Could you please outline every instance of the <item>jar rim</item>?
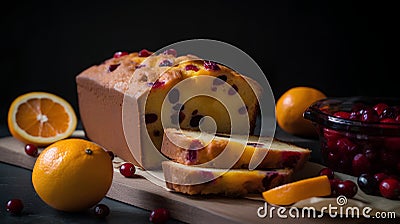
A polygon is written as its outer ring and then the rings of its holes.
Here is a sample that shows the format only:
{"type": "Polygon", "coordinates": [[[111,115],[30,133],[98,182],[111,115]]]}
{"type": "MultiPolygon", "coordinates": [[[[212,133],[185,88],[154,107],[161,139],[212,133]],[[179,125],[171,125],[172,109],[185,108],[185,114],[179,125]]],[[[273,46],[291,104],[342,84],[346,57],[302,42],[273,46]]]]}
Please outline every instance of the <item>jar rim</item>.
{"type": "Polygon", "coordinates": [[[349,111],[357,104],[374,105],[382,102],[391,105],[400,105],[400,99],[391,97],[374,97],[356,96],[354,97],[330,97],[316,101],[305,110],[303,114],[304,118],[311,121],[316,125],[339,131],[351,132],[357,134],[362,134],[378,136],[395,136],[400,137],[400,124],[394,123],[366,122],[341,118],[332,115],[333,113],[339,111],[349,111]]]}

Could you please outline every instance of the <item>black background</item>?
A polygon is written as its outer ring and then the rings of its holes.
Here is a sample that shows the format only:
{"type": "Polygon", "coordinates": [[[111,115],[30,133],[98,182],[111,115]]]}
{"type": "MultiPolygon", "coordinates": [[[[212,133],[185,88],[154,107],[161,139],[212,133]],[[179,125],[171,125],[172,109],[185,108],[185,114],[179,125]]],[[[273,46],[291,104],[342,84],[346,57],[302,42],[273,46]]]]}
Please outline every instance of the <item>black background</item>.
{"type": "Polygon", "coordinates": [[[15,1],[1,7],[0,45],[1,49],[1,74],[0,123],[5,125],[8,108],[14,98],[25,92],[34,91],[47,91],[57,94],[69,101],[78,113],[75,76],[88,67],[111,57],[115,51],[138,51],[144,48],[155,51],[165,46],[182,40],[204,38],[222,41],[238,47],[254,59],[266,75],[276,99],[290,87],[303,85],[318,88],[330,96],[347,96],[362,95],[399,97],[399,86],[395,80],[398,75],[397,64],[399,51],[397,49],[398,13],[395,6],[384,1],[255,1],[251,0],[193,1],[81,1],[77,2],[65,1],[35,1],[29,2],[15,1]]]}

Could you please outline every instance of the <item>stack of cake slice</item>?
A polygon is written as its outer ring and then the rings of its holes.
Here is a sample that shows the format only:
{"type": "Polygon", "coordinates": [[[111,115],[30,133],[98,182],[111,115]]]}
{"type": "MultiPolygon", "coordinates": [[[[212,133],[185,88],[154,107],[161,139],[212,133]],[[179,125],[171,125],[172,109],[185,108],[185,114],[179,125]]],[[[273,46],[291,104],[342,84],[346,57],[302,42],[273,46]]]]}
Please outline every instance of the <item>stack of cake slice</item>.
{"type": "Polygon", "coordinates": [[[284,142],[274,138],[251,136],[233,136],[222,134],[208,134],[204,132],[168,128],[164,130],[164,135],[161,150],[161,152],[171,160],[162,162],[163,170],[167,188],[174,191],[192,195],[203,194],[214,194],[230,196],[244,196],[253,193],[259,193],[277,186],[290,182],[292,177],[293,173],[302,168],[308,160],[311,150],[284,142]],[[256,161],[256,166],[252,170],[252,162],[256,161]]]}

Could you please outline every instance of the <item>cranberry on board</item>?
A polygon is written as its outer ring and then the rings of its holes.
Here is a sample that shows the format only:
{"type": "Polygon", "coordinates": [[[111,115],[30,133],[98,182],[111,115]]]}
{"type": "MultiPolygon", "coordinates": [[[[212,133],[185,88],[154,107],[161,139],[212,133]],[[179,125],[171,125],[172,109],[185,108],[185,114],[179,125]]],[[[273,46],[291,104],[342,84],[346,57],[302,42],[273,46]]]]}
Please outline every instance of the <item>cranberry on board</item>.
{"type": "Polygon", "coordinates": [[[337,184],[337,190],[339,195],[343,195],[347,197],[347,198],[351,198],[355,196],[358,190],[358,188],[356,184],[353,181],[349,180],[345,180],[337,184]]]}
{"type": "Polygon", "coordinates": [[[335,179],[329,179],[331,188],[331,196],[335,197],[339,196],[338,189],[338,184],[342,182],[343,181],[337,178],[333,178],[335,179]]]}
{"type": "Polygon", "coordinates": [[[400,181],[394,178],[387,178],[383,180],[382,180],[380,184],[379,185],[379,189],[382,196],[389,199],[400,199],[400,181]]]}
{"type": "Polygon", "coordinates": [[[374,179],[376,180],[377,184],[380,184],[380,182],[387,178],[389,178],[389,175],[385,174],[387,173],[381,172],[379,173],[377,173],[373,175],[374,179]]]}
{"type": "Polygon", "coordinates": [[[38,154],[38,149],[36,145],[32,144],[26,144],[25,146],[25,150],[26,154],[31,155],[29,156],[36,157],[38,154]]]}
{"type": "Polygon", "coordinates": [[[136,170],[135,166],[132,163],[127,162],[123,163],[120,167],[119,170],[122,175],[126,177],[133,177],[135,174],[136,170]]]}
{"type": "Polygon", "coordinates": [[[319,177],[320,176],[326,175],[328,178],[329,179],[334,179],[334,171],[331,169],[327,167],[323,168],[322,168],[319,173],[319,177]]]}
{"type": "Polygon", "coordinates": [[[170,217],[170,214],[168,210],[164,208],[158,208],[152,211],[151,212],[149,219],[149,221],[155,224],[162,224],[167,222],[170,217]]]}

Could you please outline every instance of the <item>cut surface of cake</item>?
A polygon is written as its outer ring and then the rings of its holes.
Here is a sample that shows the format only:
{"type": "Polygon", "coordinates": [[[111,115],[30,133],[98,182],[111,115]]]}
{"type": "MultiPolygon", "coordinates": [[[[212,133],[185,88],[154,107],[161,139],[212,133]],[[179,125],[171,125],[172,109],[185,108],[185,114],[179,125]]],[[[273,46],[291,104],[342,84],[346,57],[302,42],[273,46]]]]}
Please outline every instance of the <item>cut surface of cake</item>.
{"type": "Polygon", "coordinates": [[[291,181],[293,170],[289,169],[259,170],[231,169],[227,170],[225,169],[205,168],[180,164],[172,161],[163,161],[162,166],[167,188],[174,191],[191,195],[221,195],[235,197],[241,197],[250,194],[256,194],[291,181]]]}
{"type": "Polygon", "coordinates": [[[145,116],[148,118],[146,124],[150,136],[158,148],[161,148],[163,129],[176,125],[184,129],[199,130],[199,126],[202,118],[207,117],[211,117],[217,123],[216,131],[223,133],[254,133],[256,118],[259,113],[259,105],[257,97],[260,97],[261,89],[255,81],[242,75],[227,67],[216,63],[203,60],[191,60],[181,62],[168,70],[156,81],[157,86],[150,89],[149,95],[147,99],[145,116]],[[232,127],[231,123],[234,122],[239,125],[239,121],[247,118],[246,123],[247,127],[240,125],[232,127]],[[161,117],[162,112],[170,114],[162,124],[161,117]],[[236,101],[237,105],[232,104],[236,101]],[[168,112],[171,107],[171,113],[168,112]]]}
{"type": "Polygon", "coordinates": [[[310,150],[296,145],[281,141],[275,138],[265,137],[249,136],[248,138],[240,136],[232,136],[225,134],[211,134],[203,132],[187,130],[181,130],[173,128],[167,128],[164,132],[164,136],[161,151],[164,155],[172,160],[182,164],[193,165],[205,164],[209,167],[220,168],[240,168],[247,169],[253,156],[265,156],[259,159],[260,162],[256,168],[257,169],[286,168],[287,167],[296,170],[301,169],[308,160],[311,152],[310,150]],[[219,158],[220,154],[224,157],[219,158]]]}
{"type": "MultiPolygon", "coordinates": [[[[192,55],[177,56],[175,51],[170,51],[159,54],[144,53],[140,51],[108,59],[101,64],[92,66],[79,73],[76,78],[80,118],[87,138],[114,152],[118,156],[146,169],[153,167],[161,167],[162,156],[159,152],[161,147],[164,129],[171,125],[178,125],[183,128],[197,130],[203,117],[212,117],[216,122],[217,130],[226,133],[230,133],[231,129],[230,121],[244,115],[248,117],[247,128],[250,133],[254,131],[256,118],[259,114],[259,108],[257,96],[261,95],[261,88],[254,80],[242,75],[223,65],[208,61],[202,60],[192,55]],[[239,108],[223,108],[231,103],[227,97],[239,97],[243,100],[243,106],[239,108]],[[183,97],[207,85],[207,92],[189,99],[183,97]],[[173,88],[184,80],[191,81],[193,85],[173,88]],[[213,83],[206,83],[199,77],[213,77],[213,83]],[[167,114],[167,125],[161,122],[162,112],[167,114]],[[216,93],[217,99],[208,96],[216,93]],[[229,114],[227,110],[237,112],[229,114]],[[163,106],[171,109],[165,111],[163,106]],[[220,103],[219,98],[226,101],[220,103]]],[[[245,126],[234,129],[246,131],[245,126]]]]}

